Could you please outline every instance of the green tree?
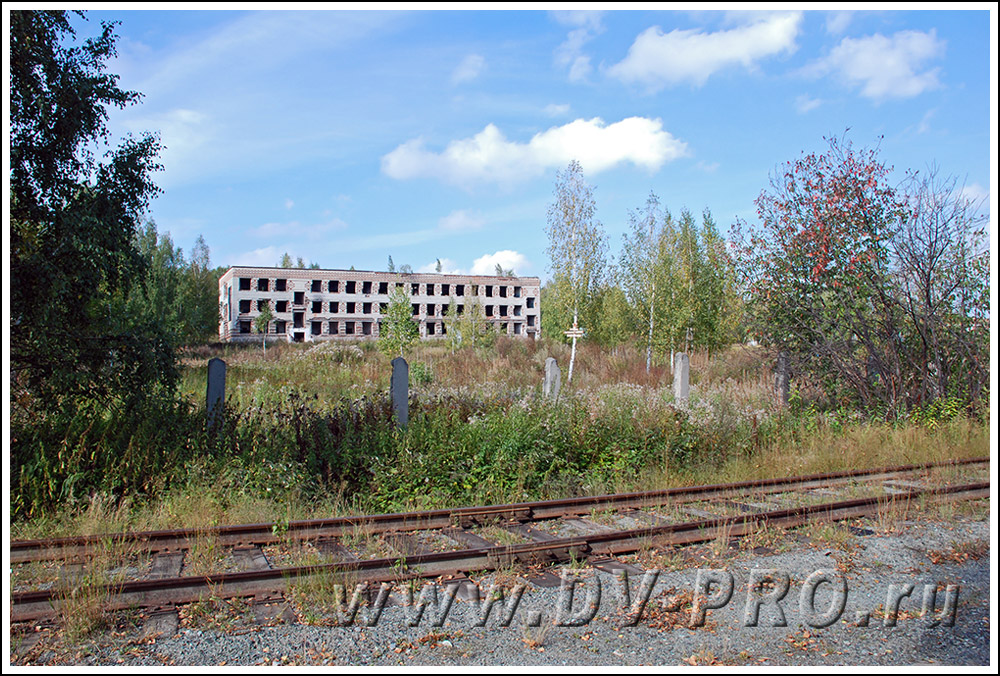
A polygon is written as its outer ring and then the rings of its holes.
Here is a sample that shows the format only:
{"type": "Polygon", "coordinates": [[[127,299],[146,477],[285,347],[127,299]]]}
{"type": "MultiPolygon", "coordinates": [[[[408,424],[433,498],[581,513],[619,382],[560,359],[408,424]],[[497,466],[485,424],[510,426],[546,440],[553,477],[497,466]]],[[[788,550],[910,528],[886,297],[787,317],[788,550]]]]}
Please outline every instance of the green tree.
{"type": "MultiPolygon", "coordinates": [[[[593,195],[593,188],[586,183],[580,163],[573,159],[564,172],[557,174],[555,201],[548,209],[546,233],[550,242],[547,251],[553,276],[555,302],[573,313],[573,325],[577,326],[581,313],[591,314],[594,298],[601,284],[607,256],[607,242],[601,223],[595,219],[596,206],[593,195]]],[[[575,359],[576,341],[574,336],[567,379],[571,383],[575,359]]]]}
{"type": "MultiPolygon", "coordinates": [[[[638,319],[638,324],[646,326],[646,372],[650,371],[652,359],[654,330],[656,326],[657,280],[661,259],[664,215],[658,197],[651,191],[643,212],[629,212],[629,219],[632,232],[623,236],[623,245],[621,259],[623,290],[638,319]]],[[[660,294],[664,296],[666,290],[661,285],[660,294]]]]}
{"type": "Polygon", "coordinates": [[[394,263],[391,255],[389,255],[388,258],[387,271],[391,273],[395,272],[396,270],[395,265],[394,263]]]}
{"type": "Polygon", "coordinates": [[[381,323],[378,345],[380,351],[390,357],[403,356],[404,350],[414,343],[419,337],[419,326],[412,318],[412,308],[409,297],[403,289],[395,286],[389,295],[389,302],[381,323]]]}
{"type": "Polygon", "coordinates": [[[269,326],[274,317],[269,301],[265,301],[265,305],[260,311],[258,315],[254,318],[253,325],[256,332],[262,335],[262,350],[266,355],[266,336],[268,332],[269,326]]]}
{"type": "Polygon", "coordinates": [[[162,386],[172,390],[177,377],[173,352],[160,324],[141,325],[110,314],[115,296],[126,295],[134,281],[144,278],[147,266],[135,245],[143,213],[158,190],[149,176],[161,167],[156,160],[161,146],[154,135],[128,136],[100,162],[94,157],[111,136],[106,126],[109,107],[122,108],[139,102],[140,93],[119,89],[117,76],[106,72],[107,62],[115,57],[114,25],[104,22],[99,36],[74,45],[75,32],[66,12],[17,10],[10,13],[10,92],[11,374],[15,389],[48,396],[34,400],[40,406],[56,405],[65,397],[121,398],[131,403],[162,386]]]}
{"type": "Polygon", "coordinates": [[[284,268],[293,268],[294,266],[292,259],[288,252],[285,252],[282,257],[279,263],[279,267],[284,268]]]}
{"type": "Polygon", "coordinates": [[[863,409],[890,416],[952,396],[971,406],[984,394],[988,380],[988,314],[983,303],[974,301],[988,284],[988,276],[977,264],[985,252],[982,229],[985,220],[952,183],[914,176],[900,188],[892,187],[890,171],[874,149],[857,149],[830,138],[828,151],[788,162],[756,200],[761,226],[747,237],[739,221],[734,234],[751,327],[762,342],[792,354],[799,372],[810,374],[835,402],[854,402],[863,409]]]}

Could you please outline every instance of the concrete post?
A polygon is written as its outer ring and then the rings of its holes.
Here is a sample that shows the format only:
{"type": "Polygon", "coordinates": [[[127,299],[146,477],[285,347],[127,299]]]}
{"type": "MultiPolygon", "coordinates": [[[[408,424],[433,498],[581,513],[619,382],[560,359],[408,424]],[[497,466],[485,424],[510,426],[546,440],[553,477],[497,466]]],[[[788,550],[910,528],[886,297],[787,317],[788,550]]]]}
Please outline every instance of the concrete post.
{"type": "Polygon", "coordinates": [[[561,385],[561,372],[555,358],[550,357],[546,359],[543,386],[543,396],[554,400],[558,398],[561,385]]]}
{"type": "Polygon", "coordinates": [[[674,361],[674,377],[673,382],[674,394],[675,400],[687,400],[689,396],[689,358],[688,354],[682,352],[675,354],[674,361]]]}
{"type": "Polygon", "coordinates": [[[779,406],[785,407],[789,404],[790,386],[790,360],[787,352],[781,351],[778,355],[774,375],[775,390],[778,398],[779,406]]]}
{"type": "Polygon", "coordinates": [[[214,358],[209,361],[208,366],[206,398],[207,424],[209,430],[213,430],[219,422],[219,417],[224,410],[225,396],[226,362],[219,358],[214,358]]]}
{"type": "Polygon", "coordinates": [[[409,369],[406,360],[402,357],[397,357],[391,361],[392,369],[390,388],[392,404],[397,426],[402,429],[406,427],[408,423],[409,381],[409,369]]]}

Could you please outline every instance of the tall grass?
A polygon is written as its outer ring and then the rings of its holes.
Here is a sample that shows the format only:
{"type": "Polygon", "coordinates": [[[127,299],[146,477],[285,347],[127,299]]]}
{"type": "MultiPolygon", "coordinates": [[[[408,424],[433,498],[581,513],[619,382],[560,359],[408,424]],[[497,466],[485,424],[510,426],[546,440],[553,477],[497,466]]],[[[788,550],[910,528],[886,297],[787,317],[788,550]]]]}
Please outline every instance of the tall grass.
{"type": "Polygon", "coordinates": [[[369,344],[278,345],[261,354],[259,346],[203,348],[186,353],[181,398],[150,400],[143,412],[91,406],[35,418],[22,416],[12,421],[12,512],[17,533],[91,530],[109,503],[130,505],[126,515],[104,520],[106,529],[209,525],[213,523],[301,518],[333,511],[378,511],[545,498],[908,462],[988,453],[987,426],[961,418],[934,424],[885,426],[798,394],[790,408],[778,409],[773,401],[770,372],[762,351],[737,347],[714,355],[693,354],[691,401],[674,402],[668,365],[658,365],[646,373],[643,351],[625,346],[607,353],[589,345],[581,346],[572,384],[564,383],[559,401],[544,400],[540,388],[545,359],[550,355],[566,363],[565,345],[502,338],[490,349],[449,351],[443,344],[421,344],[407,359],[422,366],[420,383],[411,382],[410,425],[397,430],[388,397],[389,361],[369,344]],[[227,359],[227,405],[219,431],[205,433],[204,386],[207,361],[215,355],[227,359]]]}

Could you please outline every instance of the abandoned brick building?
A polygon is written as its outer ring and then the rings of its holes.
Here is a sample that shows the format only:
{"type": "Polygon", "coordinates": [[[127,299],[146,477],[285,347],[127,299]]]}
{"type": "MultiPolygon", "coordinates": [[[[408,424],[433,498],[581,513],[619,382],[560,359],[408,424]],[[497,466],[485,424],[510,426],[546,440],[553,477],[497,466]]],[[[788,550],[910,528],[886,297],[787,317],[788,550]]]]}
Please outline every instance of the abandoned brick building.
{"type": "Polygon", "coordinates": [[[446,318],[452,298],[459,316],[475,300],[481,305],[485,319],[504,335],[538,338],[540,329],[539,277],[509,277],[307,269],[232,267],[219,279],[220,317],[219,338],[224,342],[260,340],[253,328],[255,318],[268,305],[274,317],[267,330],[267,339],[304,342],[334,339],[373,339],[378,337],[381,319],[390,300],[390,292],[395,287],[402,287],[411,298],[414,320],[418,321],[421,338],[441,337],[447,333],[446,318]]]}

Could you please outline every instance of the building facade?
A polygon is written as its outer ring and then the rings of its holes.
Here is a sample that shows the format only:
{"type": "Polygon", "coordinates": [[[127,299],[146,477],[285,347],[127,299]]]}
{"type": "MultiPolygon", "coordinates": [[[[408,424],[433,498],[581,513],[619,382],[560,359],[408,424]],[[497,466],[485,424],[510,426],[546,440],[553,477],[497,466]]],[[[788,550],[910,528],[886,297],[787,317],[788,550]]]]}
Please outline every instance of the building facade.
{"type": "Polygon", "coordinates": [[[382,317],[390,301],[390,292],[398,286],[410,297],[414,320],[419,323],[421,339],[441,337],[447,334],[446,320],[451,301],[455,301],[456,314],[462,315],[473,302],[481,305],[486,321],[502,334],[535,338],[540,335],[539,278],[331,270],[245,267],[232,267],[219,279],[220,319],[219,335],[222,342],[261,341],[260,334],[254,333],[254,319],[268,306],[274,317],[268,326],[267,339],[306,342],[339,339],[373,339],[378,338],[382,317]]]}

